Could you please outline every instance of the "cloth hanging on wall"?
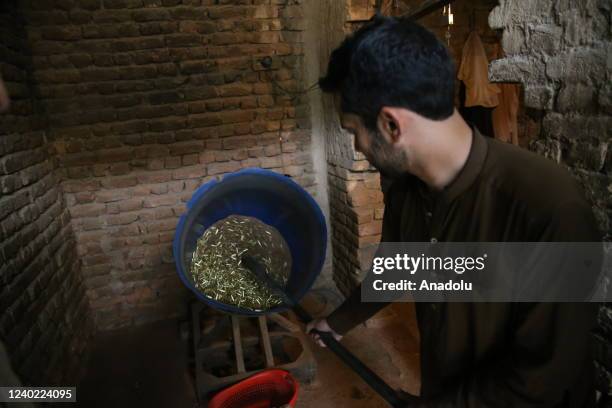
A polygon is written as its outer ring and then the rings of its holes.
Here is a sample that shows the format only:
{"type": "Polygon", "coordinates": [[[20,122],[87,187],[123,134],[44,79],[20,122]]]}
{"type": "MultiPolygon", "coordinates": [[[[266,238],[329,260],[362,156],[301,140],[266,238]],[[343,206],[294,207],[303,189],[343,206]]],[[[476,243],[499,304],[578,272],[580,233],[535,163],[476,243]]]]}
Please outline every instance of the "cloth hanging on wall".
{"type": "Polygon", "coordinates": [[[459,67],[458,77],[461,81],[459,94],[460,102],[460,108],[459,110],[465,121],[479,129],[482,134],[491,137],[495,136],[492,117],[493,108],[499,104],[499,98],[500,88],[495,84],[491,84],[488,79],[488,61],[484,47],[477,32],[473,30],[468,37],[463,49],[460,68],[459,67]]]}
{"type": "Polygon", "coordinates": [[[461,63],[458,75],[458,79],[464,82],[466,88],[465,107],[480,106],[491,108],[496,107],[499,103],[498,95],[500,91],[499,87],[495,84],[490,83],[488,77],[488,61],[484,47],[478,34],[476,31],[472,31],[469,36],[463,48],[461,63]]]}
{"type": "Polygon", "coordinates": [[[490,137],[494,137],[495,133],[494,132],[493,120],[492,115],[494,108],[492,108],[481,106],[477,106],[465,107],[466,89],[465,83],[461,82],[460,85],[459,96],[461,103],[459,110],[460,113],[466,122],[471,125],[476,127],[484,135],[490,137]]]}
{"type": "MultiPolygon", "coordinates": [[[[498,84],[501,91],[499,98],[500,104],[493,110],[492,117],[495,138],[512,144],[519,145],[518,132],[518,118],[519,96],[519,88],[517,84],[507,83],[498,84]]],[[[504,54],[501,45],[498,43],[496,51],[496,59],[504,58],[504,54]]]]}

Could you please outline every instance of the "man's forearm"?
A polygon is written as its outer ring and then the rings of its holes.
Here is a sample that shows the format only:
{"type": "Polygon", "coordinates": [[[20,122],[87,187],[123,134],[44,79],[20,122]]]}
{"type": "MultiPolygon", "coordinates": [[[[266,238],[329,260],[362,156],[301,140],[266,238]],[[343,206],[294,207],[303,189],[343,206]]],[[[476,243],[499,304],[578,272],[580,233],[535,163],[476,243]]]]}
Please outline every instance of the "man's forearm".
{"type": "Polygon", "coordinates": [[[338,334],[343,335],[359,324],[365,321],[374,315],[390,303],[377,303],[371,302],[361,303],[361,285],[359,285],[344,302],[344,303],[328,316],[327,321],[330,327],[338,334]]]}

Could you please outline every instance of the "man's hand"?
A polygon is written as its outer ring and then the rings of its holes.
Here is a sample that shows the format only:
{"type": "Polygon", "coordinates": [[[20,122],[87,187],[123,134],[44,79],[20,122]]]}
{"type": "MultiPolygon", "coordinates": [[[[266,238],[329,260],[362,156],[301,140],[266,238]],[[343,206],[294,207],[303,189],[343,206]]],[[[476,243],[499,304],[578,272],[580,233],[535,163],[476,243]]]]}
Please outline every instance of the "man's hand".
{"type": "Polygon", "coordinates": [[[333,331],[329,325],[328,325],[327,321],[324,317],[323,319],[316,319],[307,324],[306,329],[306,333],[311,335],[314,341],[319,345],[323,347],[326,347],[318,334],[314,333],[310,333],[312,329],[322,332],[330,332],[337,341],[340,341],[342,338],[342,336],[333,331]]]}

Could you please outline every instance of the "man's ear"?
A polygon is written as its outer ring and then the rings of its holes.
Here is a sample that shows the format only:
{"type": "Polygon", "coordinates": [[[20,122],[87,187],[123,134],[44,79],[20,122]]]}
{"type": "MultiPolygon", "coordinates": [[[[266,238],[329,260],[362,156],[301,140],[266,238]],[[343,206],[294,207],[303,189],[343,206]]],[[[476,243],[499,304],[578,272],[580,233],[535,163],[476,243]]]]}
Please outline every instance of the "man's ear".
{"type": "Polygon", "coordinates": [[[383,107],[380,112],[378,116],[377,123],[378,128],[385,138],[389,143],[396,143],[399,139],[402,132],[402,128],[401,119],[400,113],[398,109],[389,107],[383,107]]]}

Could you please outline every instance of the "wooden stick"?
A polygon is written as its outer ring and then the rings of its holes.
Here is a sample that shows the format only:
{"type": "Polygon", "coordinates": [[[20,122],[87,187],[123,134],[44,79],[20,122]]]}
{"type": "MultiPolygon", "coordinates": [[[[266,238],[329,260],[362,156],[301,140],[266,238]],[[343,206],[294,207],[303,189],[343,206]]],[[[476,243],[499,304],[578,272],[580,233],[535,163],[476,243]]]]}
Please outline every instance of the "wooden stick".
{"type": "Polygon", "coordinates": [[[266,360],[266,366],[269,368],[274,366],[274,360],[268,328],[267,324],[267,320],[265,316],[259,316],[258,318],[261,335],[262,342],[266,360]]]}
{"type": "Polygon", "coordinates": [[[245,373],[246,371],[242,346],[241,340],[241,336],[239,322],[239,318],[233,315],[231,316],[232,324],[232,328],[235,354],[237,366],[237,373],[245,373]]]}

